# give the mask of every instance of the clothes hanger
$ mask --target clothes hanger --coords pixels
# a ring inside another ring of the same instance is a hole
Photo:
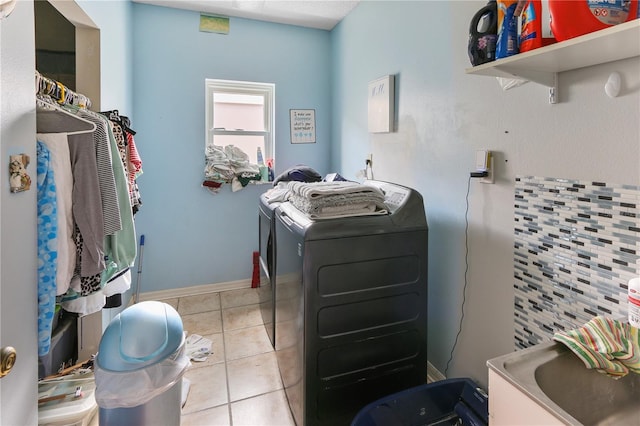
[[[36,94],[48,95],[60,104],[68,104],[78,106],[81,108],[91,108],[91,102],[89,98],[84,95],[71,90],[63,84],[55,80],[43,76],[36,70],[35,72]]]
[[[51,98],[47,99],[47,97],[42,95],[36,95],[36,113],[37,133],[65,133],[69,135],[89,133],[96,131],[96,124],[65,110],[51,100]]]
[[[91,107],[91,102],[89,98],[84,95],[67,90],[66,97],[66,103],[77,106],[84,109],[87,109]]]
[[[137,133],[134,130],[130,128],[131,123],[130,119],[126,116],[120,115],[118,109],[114,109],[116,110],[103,111],[99,112],[106,117],[111,121],[121,126],[125,131],[134,135]]]

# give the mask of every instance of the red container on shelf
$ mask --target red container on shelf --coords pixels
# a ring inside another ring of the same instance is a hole
[[[521,53],[541,47],[543,45],[542,34],[542,4],[541,0],[526,0],[521,16],[520,48],[519,49]]]
[[[637,18],[638,0],[549,0],[549,12],[551,16],[551,29],[556,40],[561,41],[610,27]]]

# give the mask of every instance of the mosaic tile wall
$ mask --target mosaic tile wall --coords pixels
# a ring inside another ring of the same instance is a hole
[[[640,250],[640,186],[526,176],[518,176],[515,183],[515,242],[514,246],[515,328],[515,349],[525,348],[550,339],[556,331],[579,327],[597,315],[627,320],[627,286],[630,279],[638,275]]]

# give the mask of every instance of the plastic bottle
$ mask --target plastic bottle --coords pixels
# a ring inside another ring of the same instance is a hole
[[[266,160],[266,164],[268,169],[268,180],[269,182],[273,182],[274,180],[274,162],[273,158],[269,158]]]
[[[263,155],[261,149],[262,148],[258,146],[257,149],[257,164],[260,165],[264,165]]]
[[[469,32],[468,53],[471,64],[474,66],[495,60],[495,55],[497,35],[497,5],[496,0],[490,0],[487,5],[478,11],[471,20]]]
[[[496,48],[496,59],[507,57],[519,53],[518,44],[518,16],[516,10],[518,4],[518,0],[497,0],[498,22],[498,36]]]
[[[527,0],[521,15],[521,25],[519,51],[523,52],[535,49],[542,46],[542,0]]]
[[[268,181],[268,167],[264,164],[263,155],[261,149],[261,147],[257,147],[257,163],[259,167],[259,172],[261,176],[261,181],[266,182]]]
[[[556,40],[561,41],[606,28],[637,18],[638,0],[549,0],[549,10],[551,17],[551,29]]]

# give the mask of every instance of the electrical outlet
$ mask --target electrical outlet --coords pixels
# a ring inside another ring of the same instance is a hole
[[[495,183],[493,169],[490,169],[486,172],[488,172],[488,176],[480,178],[480,183],[491,184]]]
[[[366,179],[373,179],[373,171],[372,154],[370,153],[367,157],[365,161],[365,175]]]

